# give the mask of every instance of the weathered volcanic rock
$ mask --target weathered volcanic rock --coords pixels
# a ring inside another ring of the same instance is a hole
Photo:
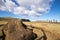
[[[26,19],[21,19],[21,20],[26,22],[30,22],[30,20]]]
[[[25,26],[22,22],[22,20],[10,20],[7,24],[3,26],[3,28],[5,35],[6,35],[5,40],[34,40],[36,38],[34,32],[33,34],[33,30],[27,28],[26,25]]]

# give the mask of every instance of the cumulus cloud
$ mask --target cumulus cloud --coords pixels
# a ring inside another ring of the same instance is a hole
[[[36,15],[36,17],[41,15],[45,13],[48,13],[51,8],[51,6],[54,0],[14,0],[14,3],[13,0],[0,0],[0,10],[4,11],[8,11],[13,13],[14,14],[19,15],[30,16],[28,17],[33,16],[35,17]],[[17,4],[18,4],[18,5],[17,6]]]

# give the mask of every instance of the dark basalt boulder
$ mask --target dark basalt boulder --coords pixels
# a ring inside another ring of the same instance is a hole
[[[34,40],[36,38],[36,34],[32,32],[34,31],[32,30],[27,28],[26,25],[25,26],[22,22],[22,20],[10,20],[7,24],[3,26],[3,29],[6,36],[5,35],[5,40]]]
[[[26,22],[30,22],[30,20],[26,19],[21,19],[21,20]]]

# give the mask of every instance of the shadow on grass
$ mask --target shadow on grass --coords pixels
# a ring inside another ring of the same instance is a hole
[[[42,40],[40,39],[47,40],[47,37],[43,29],[40,30],[43,32],[43,36],[42,36],[36,40]]]
[[[33,28],[35,28],[41,30],[43,34],[44,35],[37,39],[38,40],[43,40],[41,39],[46,40],[47,40],[47,37],[44,30],[41,28],[40,29],[37,27],[31,25],[27,25]]]
[[[3,29],[2,32],[3,35],[1,36],[0,37],[1,40],[5,40],[5,38],[6,34],[5,36]]]

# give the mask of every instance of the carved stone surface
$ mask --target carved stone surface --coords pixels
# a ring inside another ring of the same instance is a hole
[[[5,40],[34,40],[35,38],[34,39],[35,36],[32,30],[31,30],[25,27],[27,26],[25,24],[24,26],[21,20],[10,20],[7,24],[3,26],[3,28],[5,35],[6,35]]]

